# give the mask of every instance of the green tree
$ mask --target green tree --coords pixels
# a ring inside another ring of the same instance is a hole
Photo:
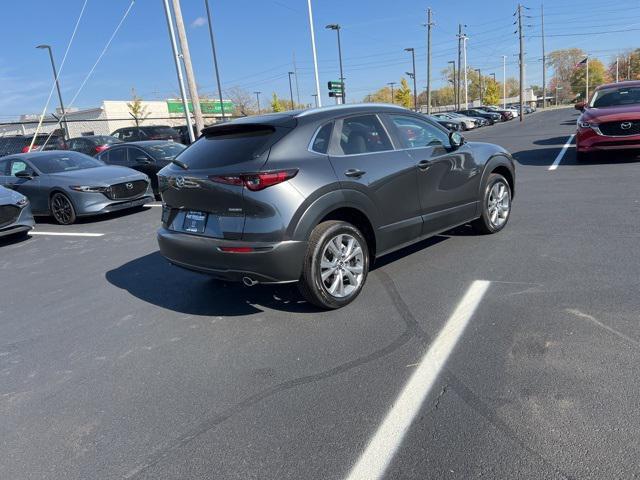
[[[499,105],[501,98],[501,90],[499,84],[490,77],[490,78],[487,82],[483,97],[484,103],[487,105]]]
[[[131,91],[132,95],[132,101],[127,103],[127,105],[130,114],[133,118],[137,128],[149,115],[149,114],[145,105],[144,107],[142,98],[137,95],[135,88],[132,87]]]
[[[271,104],[271,108],[273,112],[280,112],[288,110],[282,105],[282,101],[280,100],[275,92],[273,92]]]
[[[593,93],[594,88],[609,81],[608,73],[603,63],[597,59],[589,59],[589,83],[588,88],[590,93]],[[569,80],[572,92],[582,100],[585,100],[586,78],[586,65],[579,65],[574,67],[574,69],[570,76]]]
[[[381,103],[392,103],[391,91],[390,87],[385,86],[372,94],[367,95],[364,99],[368,102]]]
[[[510,77],[506,79],[506,93],[507,97],[511,97],[520,95],[519,94],[519,80],[514,77]]]
[[[395,93],[395,103],[396,103],[406,108],[411,108],[413,105],[413,96],[410,88],[406,79],[405,78],[401,78],[400,86]]]

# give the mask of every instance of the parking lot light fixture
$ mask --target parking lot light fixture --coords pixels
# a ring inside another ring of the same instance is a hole
[[[346,96],[345,89],[344,80],[342,59],[340,34],[341,26],[338,24],[329,24],[324,28],[328,29],[333,30],[337,32],[338,51],[339,57],[340,81],[342,84],[342,92],[341,103],[345,103]]]
[[[54,78],[55,82],[61,110],[63,121],[63,127],[66,135],[66,139],[70,139],[66,117],[65,109],[62,98],[57,72],[52,52],[51,46],[46,44],[42,44],[35,47],[38,49],[47,49],[49,54],[51,64]]]

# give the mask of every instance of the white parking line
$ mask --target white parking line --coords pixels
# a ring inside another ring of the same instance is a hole
[[[152,203],[148,204],[145,204],[144,207],[162,207],[162,204],[160,203]]]
[[[576,134],[572,134],[568,139],[567,141],[561,150],[558,154],[552,165],[549,166],[548,170],[551,171],[556,170],[564,155],[568,149],[571,144],[572,141]]]
[[[61,236],[65,236],[88,237],[99,237],[104,236],[104,233],[86,233],[64,232],[57,232],[35,231],[30,231],[28,235],[38,235]]]
[[[473,282],[449,319],[431,345],[373,437],[345,480],[376,480],[382,477],[426,398],[450,355],[464,331],[468,323],[487,290],[491,282],[478,280]]]

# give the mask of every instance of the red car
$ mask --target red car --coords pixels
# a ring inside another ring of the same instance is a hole
[[[640,149],[640,81],[628,81],[602,85],[596,88],[589,102],[576,104],[575,108],[582,111],[577,123],[576,147],[578,161],[586,160],[590,154],[600,151],[632,149]]]

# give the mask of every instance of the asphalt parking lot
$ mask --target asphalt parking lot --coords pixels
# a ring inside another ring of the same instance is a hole
[[[498,143],[512,152],[518,163],[516,192],[510,224],[498,235],[478,236],[465,226],[386,257],[377,263],[360,298],[342,310],[322,313],[303,303],[292,286],[250,288],[221,282],[171,266],[158,254],[155,236],[161,212],[157,207],[86,221],[67,227],[39,221],[33,236],[23,241],[2,241],[0,253],[0,479],[337,479],[376,478],[375,468],[364,455],[411,381],[417,389],[409,399],[417,409],[414,416],[393,420],[396,434],[402,421],[409,421],[402,435],[383,435],[377,455],[389,455],[388,479],[555,478],[590,479],[640,477],[640,435],[640,255],[640,164],[634,156],[613,154],[578,165],[571,145],[558,157],[575,129],[575,109],[531,113],[522,125],[516,120],[465,134],[468,140]],[[486,286],[437,374],[428,355],[479,280]]]

